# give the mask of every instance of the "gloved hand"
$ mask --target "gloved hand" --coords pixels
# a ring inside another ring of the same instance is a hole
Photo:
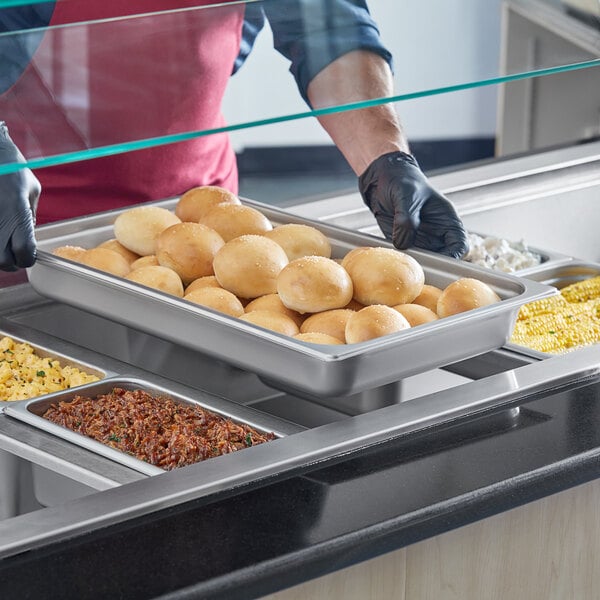
[[[364,201],[373,213],[384,235],[399,249],[405,249],[412,246],[440,253],[456,258],[462,257],[468,250],[468,238],[462,223],[450,201],[432,187],[413,156],[398,151],[385,154],[374,160],[359,178],[359,189]]]
[[[20,268],[29,267],[34,263],[36,256],[36,243],[34,231],[35,223],[35,214],[41,190],[41,185],[30,169],[25,168],[12,173],[0,175],[0,270],[14,271]],[[5,122],[0,121],[0,164],[6,163],[25,162],[24,157],[10,138]]]

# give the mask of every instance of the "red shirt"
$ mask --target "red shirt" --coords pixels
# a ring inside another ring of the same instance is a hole
[[[196,0],[129,0],[63,0],[56,3],[51,26],[104,18],[108,21],[48,30],[30,65],[11,89],[0,97],[0,115],[9,125],[11,137],[28,158],[46,156],[183,132],[204,130],[222,126],[221,101],[239,49],[244,10],[241,5],[179,11],[111,21],[111,17],[149,13],[162,9],[185,9],[203,3]],[[38,224],[177,195],[197,185],[220,185],[237,193],[237,172],[234,154],[226,134],[216,134],[184,142],[36,170],[43,187],[37,215]]]

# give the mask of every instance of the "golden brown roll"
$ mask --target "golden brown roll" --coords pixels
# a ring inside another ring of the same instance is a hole
[[[177,216],[165,208],[154,206],[138,206],[122,212],[116,219],[114,225],[114,233],[116,238],[124,247],[141,256],[155,255],[155,247],[156,239],[163,230],[181,221]]]
[[[433,312],[437,312],[437,303],[442,292],[443,291],[439,288],[428,284],[424,284],[421,292],[411,303],[418,304],[424,306],[428,308]]]
[[[266,310],[280,312],[292,318],[299,328],[306,316],[300,314],[297,312],[286,307],[277,293],[273,293],[258,297],[247,304],[245,308],[245,312],[250,312],[254,310]]]
[[[241,203],[238,197],[228,190],[217,186],[200,186],[191,189],[184,193],[179,200],[175,208],[175,213],[182,222],[199,222],[205,215],[209,211],[218,204],[224,203],[240,205]]]
[[[130,266],[128,262],[122,255],[115,251],[105,248],[92,248],[84,252],[79,258],[79,262],[86,265],[112,274],[116,276],[123,277],[128,274],[130,270]]]
[[[249,206],[229,204],[219,204],[213,208],[203,216],[200,222],[218,232],[226,242],[242,235],[261,235],[273,229],[272,225],[266,216],[259,211]]]
[[[216,254],[213,263],[215,275],[220,285],[240,298],[250,299],[277,292],[277,279],[281,270],[287,265],[288,259],[283,249],[275,242],[259,235],[244,235],[227,242]]]
[[[408,321],[397,311],[386,305],[369,305],[357,312],[353,312],[346,325],[345,334],[346,343],[350,344],[362,342],[394,333],[410,328]]]
[[[86,248],[78,246],[70,245],[65,245],[53,249],[52,254],[63,258],[78,262],[80,262],[81,256],[86,252]]]
[[[370,248],[366,246],[362,247],[357,247],[347,252],[341,260],[341,264],[346,270],[350,264],[351,265],[353,260],[364,251]]]
[[[139,268],[132,271],[126,276],[126,279],[149,287],[154,288],[169,294],[179,297],[183,297],[183,285],[179,276],[171,269],[158,265],[160,266],[148,266]]]
[[[191,282],[185,289],[185,295],[197,289],[200,289],[206,287],[213,287],[222,288],[214,275],[208,275],[210,276],[201,277]]]
[[[130,266],[132,270],[147,266],[158,266],[159,264],[156,255],[151,255],[145,256],[139,258],[133,262]]]
[[[409,255],[394,249],[379,247],[363,249],[347,261],[345,267],[351,277],[354,287],[354,299],[365,305],[378,304],[384,304],[390,306],[412,302],[421,292],[424,284],[424,271],[420,264]]]
[[[331,345],[342,345],[344,342],[330,335],[324,333],[314,332],[309,332],[305,333],[300,333],[294,336],[294,339],[305,342],[309,343]]]
[[[136,260],[140,258],[139,255],[133,252],[126,248],[114,238],[101,243],[97,246],[100,248],[107,248],[115,251],[122,255],[126,259],[130,265]]]
[[[230,292],[220,287],[204,287],[192,291],[184,295],[184,299],[197,304],[208,307],[234,317],[238,317],[244,314],[244,308],[238,298]]]
[[[345,343],[345,330],[348,319],[353,314],[353,310],[343,308],[339,309],[330,310],[310,315],[302,324],[300,328],[301,333],[323,333],[338,339]]]
[[[245,321],[282,334],[292,337],[299,333],[298,327],[291,318],[281,312],[265,310],[255,310],[241,315],[240,319]]]
[[[441,317],[445,317],[498,302],[500,298],[488,285],[481,281],[473,278],[461,278],[447,286],[443,291],[438,301],[437,308],[437,314]]]
[[[208,276],[214,273],[212,263],[217,252],[225,243],[222,237],[214,230],[204,225],[190,222],[183,222],[171,226],[160,233],[156,241],[156,256],[159,264],[175,271],[186,285],[201,277]]]
[[[314,313],[344,307],[352,299],[353,287],[350,277],[344,268],[333,260],[328,258],[317,256],[310,256],[296,259],[283,268],[277,280],[277,291],[285,306],[300,313]]]
[[[403,304],[392,307],[402,314],[408,321],[411,327],[437,320],[439,319],[438,315],[427,307],[417,304]]]
[[[331,245],[327,237],[319,230],[314,227],[302,224],[289,223],[278,226],[263,234],[278,243],[285,251],[290,261],[306,256],[323,256],[327,258],[331,258]]]

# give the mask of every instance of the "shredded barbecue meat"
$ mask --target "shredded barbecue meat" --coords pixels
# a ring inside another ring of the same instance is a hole
[[[77,395],[71,400],[52,404],[42,416],[57,424],[101,442],[151,464],[169,470],[266,442],[275,438],[274,433],[263,433],[245,424],[240,424],[193,404],[179,403],[168,397],[155,397],[142,389],[130,390],[115,387],[110,393],[99,395],[93,398]]]

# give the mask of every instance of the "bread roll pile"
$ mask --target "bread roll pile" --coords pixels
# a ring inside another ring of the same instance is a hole
[[[182,194],[173,212],[156,206],[138,206],[120,213],[114,224],[114,237],[93,248],[62,246],[54,249],[54,254],[142,285],[309,344],[339,345],[359,343],[430,323],[439,319],[500,301],[500,297],[484,282],[470,278],[456,280],[443,289],[426,283],[423,268],[412,256],[394,249],[381,247],[356,247],[340,257],[332,257],[331,243],[323,233],[314,227],[298,224],[273,225],[260,211],[245,205],[231,192],[215,186],[201,186]]]

